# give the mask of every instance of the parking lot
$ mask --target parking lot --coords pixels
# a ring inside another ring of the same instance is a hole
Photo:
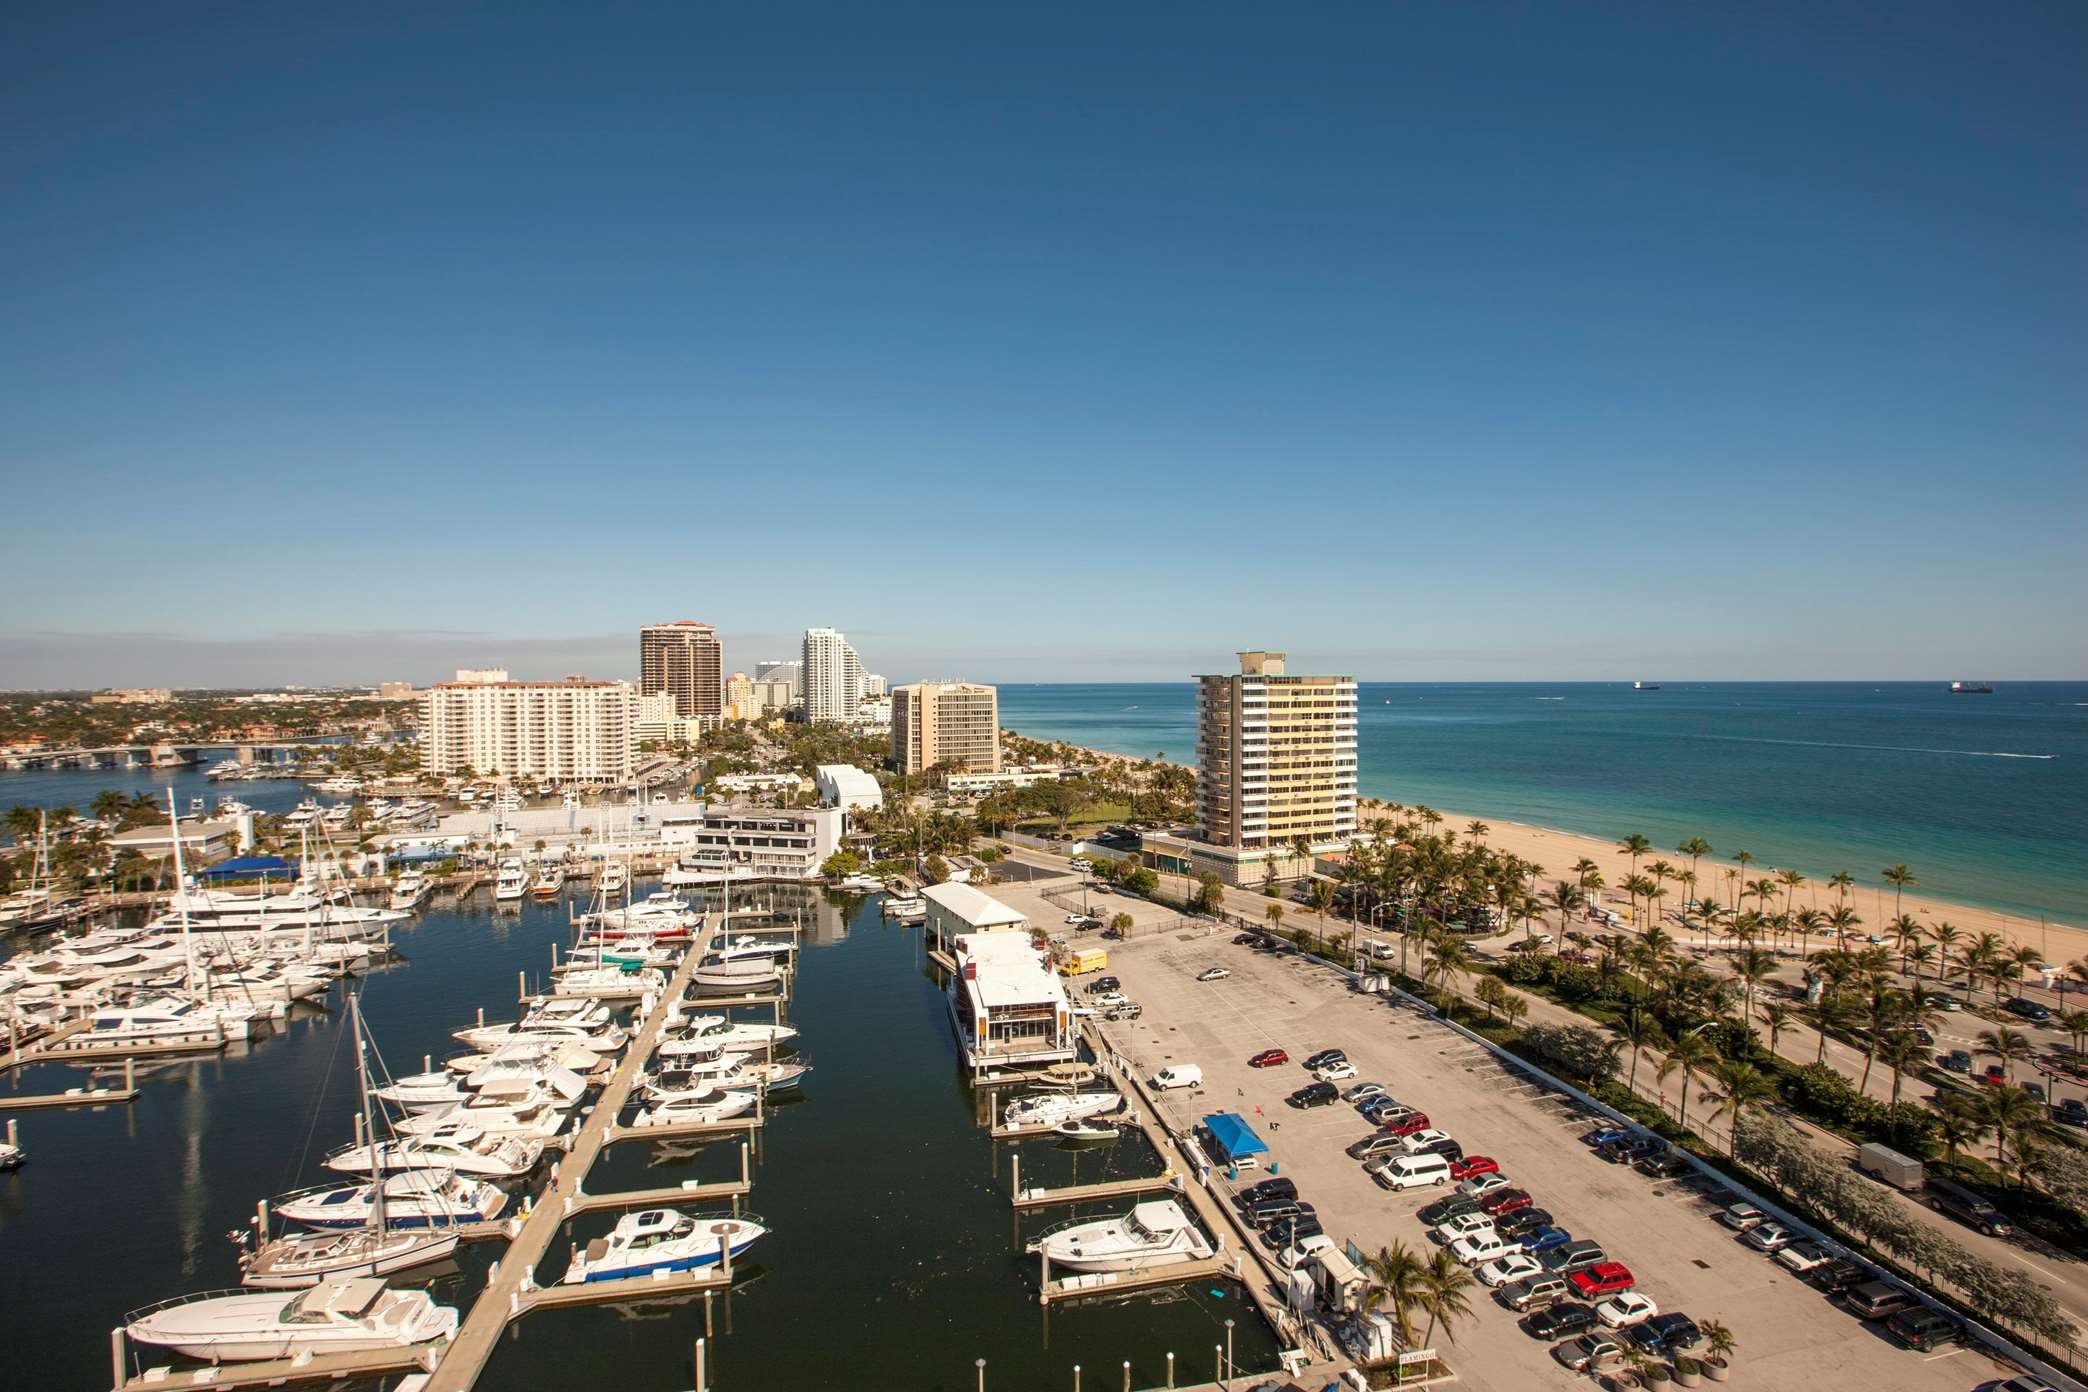
[[[1197,1063],[1204,1072],[1203,1088],[1166,1094],[1163,1103],[1179,1128],[1210,1111],[1233,1110],[1245,1116],[1271,1146],[1271,1158],[1317,1208],[1328,1235],[1371,1253],[1397,1239],[1425,1255],[1434,1247],[1415,1210],[1454,1191],[1450,1186],[1388,1192],[1342,1152],[1373,1127],[1345,1102],[1300,1112],[1283,1099],[1311,1080],[1298,1061],[1322,1048],[1342,1047],[1360,1074],[1427,1114],[1474,1155],[1488,1155],[1577,1239],[1592,1238],[1631,1270],[1660,1309],[1725,1323],[1735,1335],[1732,1382],[1754,1388],[1815,1392],[1823,1386],[1965,1391],[2013,1372],[1973,1349],[1950,1347],[1925,1355],[1907,1350],[1738,1238],[1714,1217],[1733,1197],[1707,1186],[1660,1180],[1598,1158],[1579,1138],[1598,1123],[1569,1099],[1508,1070],[1487,1050],[1416,1011],[1351,990],[1346,978],[1297,956],[1276,956],[1233,945],[1230,933],[1168,933],[1112,944],[1111,971],[1144,1010],[1141,1020],[1105,1025],[1105,1036],[1147,1076],[1167,1063]],[[1516,1316],[1475,1283],[1472,1316],[1455,1330],[1455,1343],[1436,1337],[1466,1387],[1501,1391],[1582,1383],[1551,1358],[1552,1344],[1521,1332]],[[1292,1062],[1263,1070],[1247,1066],[1248,1057],[1270,1046],[1287,1050]],[[1195,976],[1215,964],[1230,970],[1228,979],[1199,983]],[[1241,1184],[1266,1176],[1267,1169],[1242,1174]]]

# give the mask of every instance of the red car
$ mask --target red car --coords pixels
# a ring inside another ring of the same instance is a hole
[[[1627,1267],[1618,1262],[1606,1262],[1571,1273],[1568,1279],[1576,1295],[1583,1299],[1590,1299],[1632,1289],[1635,1285],[1635,1279]]]
[[[1466,1157],[1452,1162],[1450,1174],[1452,1180],[1459,1181],[1499,1171],[1498,1163],[1490,1157],[1479,1155]]]
[[[1503,1217],[1530,1207],[1533,1201],[1527,1191],[1515,1188],[1508,1188],[1494,1191],[1478,1199],[1480,1210],[1495,1217]]]
[[[1259,1052],[1250,1057],[1248,1061],[1250,1067],[1261,1068],[1282,1065],[1289,1062],[1289,1056],[1283,1048],[1270,1048]]]
[[[1430,1126],[1429,1117],[1424,1112],[1414,1111],[1386,1122],[1383,1129],[1397,1136],[1409,1136]]]

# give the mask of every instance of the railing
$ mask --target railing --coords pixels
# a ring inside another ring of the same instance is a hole
[[[262,1292],[246,1288],[225,1288],[192,1293],[169,1298],[131,1311],[122,1317],[122,1323],[127,1325],[157,1312],[209,1300],[237,1296],[252,1296]],[[295,1294],[284,1291],[286,1298],[295,1299]]]

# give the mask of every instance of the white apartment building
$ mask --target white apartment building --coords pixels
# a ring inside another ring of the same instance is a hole
[[[628,682],[590,680],[575,676],[555,681],[511,681],[504,669],[460,670],[455,681],[429,687],[422,697],[421,760],[423,771],[449,777],[468,770],[486,776],[530,776],[563,782],[609,784],[628,782],[632,772],[632,688]]]
[[[664,746],[674,741],[674,725],[679,719],[676,694],[669,690],[655,693],[635,695],[632,699],[631,730],[630,737],[634,746],[646,740]]]
[[[805,708],[809,719],[816,721],[846,721],[855,719],[863,694],[863,671],[857,654],[839,631],[829,628],[809,628],[804,634],[802,671]]]
[[[655,813],[662,847],[680,852],[680,865],[685,869],[764,879],[815,879],[825,861],[839,849],[844,815],[840,808],[779,809],[699,803],[671,804]]]

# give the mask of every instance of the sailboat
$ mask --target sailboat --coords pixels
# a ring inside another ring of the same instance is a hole
[[[385,1188],[376,1186],[369,1224],[349,1231],[288,1235],[270,1241],[258,1227],[253,1233],[256,1246],[242,1253],[243,1285],[267,1290],[318,1285],[322,1280],[355,1276],[380,1276],[448,1258],[460,1242],[455,1232],[426,1228],[393,1227],[389,1224]],[[358,992],[350,995],[351,1028],[356,1054],[358,1083],[365,1134],[375,1135],[375,1123]]]

